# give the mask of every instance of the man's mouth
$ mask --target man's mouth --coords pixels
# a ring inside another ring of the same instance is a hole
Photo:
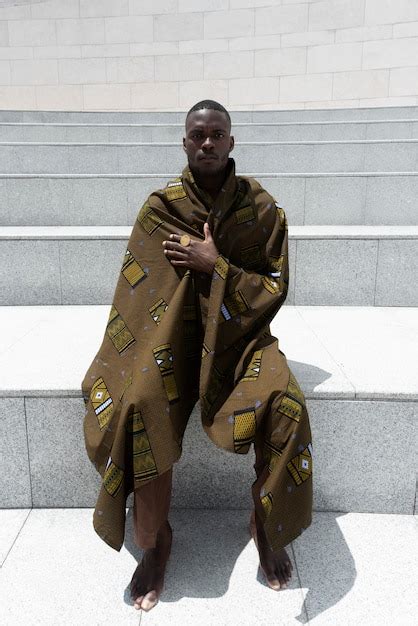
[[[218,157],[215,155],[202,155],[199,160],[217,160]]]

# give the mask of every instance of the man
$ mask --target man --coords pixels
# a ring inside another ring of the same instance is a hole
[[[131,593],[136,609],[151,610],[159,600],[171,547],[172,533],[168,519],[171,491],[172,467],[181,455],[182,437],[194,405],[199,398],[204,430],[217,445],[235,453],[247,453],[254,442],[256,479],[252,487],[254,506],[250,527],[268,585],[274,589],[285,588],[293,568],[284,547],[311,523],[312,487],[312,449],[309,422],[303,395],[268,325],[286,298],[288,282],[287,225],[284,211],[254,179],[236,176],[234,162],[229,156],[234,146],[229,115],[222,105],[210,100],[197,103],[187,114],[183,146],[189,162],[180,178],[170,182],[165,189],[152,193],[140,211],[128,244],[102,345],[82,384],[87,410],[84,426],[87,451],[103,480],[93,519],[95,530],[107,544],[120,551],[124,537],[126,496],[134,490],[134,514],[135,542],[146,551],[131,580]]]

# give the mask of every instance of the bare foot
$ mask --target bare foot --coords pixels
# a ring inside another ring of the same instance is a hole
[[[130,587],[131,597],[134,602],[135,609],[151,610],[157,604],[164,585],[164,578],[166,566],[171,552],[172,536],[172,530],[168,520],[165,525],[160,529],[157,536],[156,547],[151,549],[146,550],[140,563],[134,573],[130,583]]]
[[[251,516],[250,525],[250,531],[258,550],[260,559],[260,566],[264,574],[269,587],[275,590],[287,588],[287,584],[291,578],[293,566],[284,547],[280,552],[276,554],[271,549],[264,531],[262,523],[258,519],[253,511]]]

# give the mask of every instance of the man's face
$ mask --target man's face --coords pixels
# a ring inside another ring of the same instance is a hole
[[[234,144],[234,139],[230,134],[230,124],[225,114],[221,111],[209,109],[202,109],[193,112],[189,115],[186,121],[186,135],[183,139],[183,147],[187,155],[189,165],[192,171],[203,177],[206,176],[212,176],[225,170],[228,160],[229,154],[233,148]]]

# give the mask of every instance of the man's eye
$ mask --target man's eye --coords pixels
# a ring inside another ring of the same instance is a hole
[[[216,133],[216,138],[223,138],[225,136],[224,133]]]

